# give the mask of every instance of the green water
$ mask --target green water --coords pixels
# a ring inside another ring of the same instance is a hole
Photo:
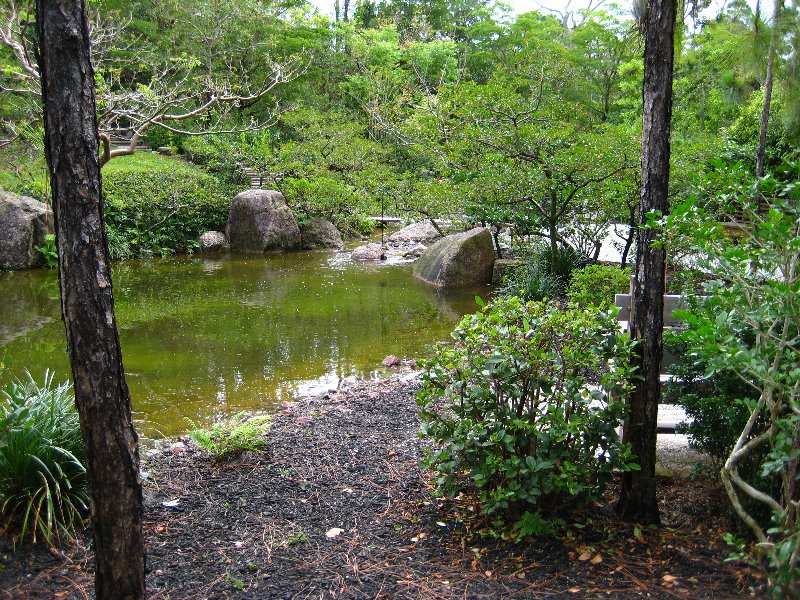
[[[243,411],[270,412],[283,401],[335,387],[341,378],[373,376],[385,371],[380,362],[389,353],[406,359],[422,356],[430,342],[445,339],[461,315],[475,310],[474,295],[488,296],[488,288],[441,292],[413,280],[409,265],[354,264],[347,253],[315,252],[258,257],[179,257],[116,263],[113,268],[114,290],[125,367],[137,421],[144,436],[174,435],[186,430],[185,416],[204,426],[220,416]],[[9,366],[5,375],[20,375],[26,366],[39,380],[46,367],[56,371],[58,380],[65,380],[69,372],[59,306],[57,279],[53,271],[0,273],[0,358]]]

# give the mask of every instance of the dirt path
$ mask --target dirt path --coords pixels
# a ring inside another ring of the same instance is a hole
[[[413,383],[394,379],[359,383],[349,388],[290,406],[275,419],[265,455],[247,454],[231,464],[215,464],[197,452],[166,449],[146,459],[146,526],[148,546],[148,592],[152,598],[186,599],[207,598],[634,598],[737,598],[750,595],[759,582],[744,566],[722,562],[727,550],[718,538],[729,524],[722,515],[725,502],[717,486],[709,482],[666,481],[662,487],[664,529],[641,531],[614,521],[608,506],[594,506],[589,526],[567,528],[561,537],[518,544],[497,542],[474,531],[474,506],[467,500],[445,502],[434,499],[426,475],[417,466],[420,450]],[[90,554],[85,539],[56,554],[37,548],[13,552],[0,543],[0,598],[91,598]]]

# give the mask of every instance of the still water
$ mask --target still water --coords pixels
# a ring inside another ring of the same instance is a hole
[[[475,310],[474,295],[488,296],[488,288],[441,292],[413,280],[409,264],[367,264],[351,262],[348,252],[312,252],[259,257],[180,257],[120,262],[113,265],[114,291],[125,367],[137,424],[144,437],[173,436],[187,429],[186,417],[204,426],[218,417],[242,411],[270,411],[286,400],[336,387],[341,378],[375,376],[385,371],[380,362],[389,353],[407,359],[423,356],[431,342],[446,339],[461,315]],[[64,381],[69,373],[55,271],[38,270],[0,273],[0,358],[8,367],[4,376],[21,375],[25,367],[40,381],[46,367],[56,371],[56,381]]]

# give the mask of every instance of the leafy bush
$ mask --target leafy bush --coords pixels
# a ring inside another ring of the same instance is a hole
[[[500,295],[507,297],[516,296],[525,301],[540,301],[548,298],[552,299],[558,297],[563,289],[559,278],[553,275],[545,268],[541,267],[539,261],[530,260],[512,269],[504,277],[499,289]]]
[[[115,258],[160,255],[181,251],[191,251],[197,248],[199,234],[207,230],[221,230],[226,223],[229,207],[236,190],[222,183],[214,177],[180,161],[153,154],[138,153],[132,156],[119,157],[108,163],[103,172],[103,186],[106,203],[105,216],[111,254]]]
[[[682,338],[688,353],[706,366],[706,376],[724,372],[735,374],[743,387],[748,386],[756,393],[741,400],[748,413],[721,470],[722,480],[734,508],[757,541],[754,554],[767,568],[770,584],[777,595],[791,596],[800,580],[800,512],[797,507],[800,490],[800,295],[800,164],[787,164],[775,174],[742,186],[737,180],[724,199],[730,206],[725,212],[731,215],[737,207],[744,209],[747,229],[735,240],[714,219],[709,217],[696,197],[677,207],[665,222],[674,242],[697,252],[698,266],[710,275],[703,285],[706,299],[682,315],[688,327]],[[752,506],[768,511],[771,517],[766,523]]]
[[[538,301],[548,298],[552,299],[561,296],[564,292],[574,269],[584,260],[575,250],[569,247],[558,247],[555,261],[551,260],[552,253],[550,249],[534,251],[523,259],[523,264],[510,270],[503,282],[500,289],[500,294],[504,296],[517,296],[526,301]]]
[[[188,433],[193,442],[216,458],[221,459],[247,451],[259,452],[261,447],[266,444],[265,434],[269,427],[271,416],[250,417],[245,413],[239,413],[234,416],[216,423],[209,429],[198,428],[190,419],[186,420],[192,428]]]
[[[631,340],[619,331],[611,313],[571,309],[563,312],[545,303],[524,303],[517,298],[506,298],[483,307],[477,314],[465,316],[452,334],[454,345],[437,345],[432,360],[425,362],[418,402],[422,407],[423,430],[437,445],[427,453],[424,463],[436,472],[439,491],[449,496],[471,486],[478,490],[483,512],[517,518],[530,508],[550,516],[565,508],[599,497],[616,469],[632,469],[630,450],[620,442],[616,430],[625,408],[622,399],[629,388]],[[529,529],[531,518],[528,514],[525,529]]]
[[[569,246],[558,246],[555,252],[555,258],[553,258],[553,252],[549,247],[537,254],[536,258],[540,264],[540,268],[547,270],[561,281],[562,290],[566,288],[572,276],[573,271],[578,268],[587,264],[588,258]]]
[[[83,448],[78,416],[68,382],[54,387],[52,373],[46,371],[42,385],[38,385],[28,372],[26,381],[13,381],[5,388],[0,405],[0,512],[4,528],[12,530],[17,540],[22,540],[29,531],[35,543],[38,534],[50,545],[63,533],[68,535],[75,525],[81,523],[82,517],[87,511],[89,502],[85,468],[83,464]]]
[[[567,290],[567,298],[570,303],[582,308],[597,307],[605,310],[614,305],[614,294],[628,292],[630,286],[631,270],[608,265],[590,265],[573,271],[571,280]]]

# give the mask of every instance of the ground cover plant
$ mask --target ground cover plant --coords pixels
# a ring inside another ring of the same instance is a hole
[[[259,452],[267,442],[265,435],[269,428],[271,417],[267,416],[250,416],[245,413],[239,413],[231,417],[217,421],[210,428],[206,429],[199,427],[188,418],[187,421],[192,428],[187,432],[193,442],[219,460],[227,458],[233,455],[239,455],[246,451]]]
[[[17,541],[22,541],[28,534],[34,541],[40,539],[51,545],[62,535],[70,535],[73,528],[81,523],[88,510],[88,494],[85,468],[82,462],[83,448],[78,417],[69,381],[55,386],[53,373],[48,371],[39,385],[27,371],[25,379],[9,382],[0,399],[0,516],[4,530],[11,533]]]
[[[419,400],[424,433],[435,443],[424,463],[435,471],[438,490],[448,496],[476,489],[483,514],[505,517],[527,534],[543,532],[547,520],[601,496],[614,471],[637,468],[627,447],[621,444],[616,431],[624,410],[622,399],[629,388],[631,341],[619,331],[612,313],[571,309],[562,311],[547,303],[528,303],[512,296],[484,306],[477,314],[465,316],[452,334],[454,344],[438,344],[430,361],[424,362]]]

